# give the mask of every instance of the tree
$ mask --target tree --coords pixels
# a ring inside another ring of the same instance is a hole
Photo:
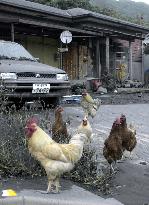
[[[64,9],[78,8],[76,7],[86,9],[88,10],[91,10],[93,6],[91,5],[90,0],[29,0],[31,1],[40,3],[48,5],[62,9],[66,10]]]
[[[134,23],[142,25],[149,27],[149,23],[146,21],[145,20],[143,13],[139,13],[137,9],[139,8],[137,7],[135,12],[140,14],[137,14],[136,13],[136,17],[128,15],[126,16],[122,10],[121,6],[125,7],[124,5],[129,3],[132,11],[133,10],[136,8],[132,9],[132,6],[136,5],[138,5],[133,2],[129,0],[121,0],[117,6],[117,1],[113,0],[109,1],[110,0],[100,0],[100,4],[102,2],[107,5],[106,7],[101,4],[101,5],[102,6],[94,5],[89,1],[91,0],[28,0],[30,1],[48,5],[54,7],[59,8],[65,10],[75,8],[81,8],[95,12],[100,13],[104,15],[110,16],[115,18],[120,19]],[[107,3],[111,1],[112,5],[110,8],[110,4]],[[115,5],[115,6],[113,9],[112,6]],[[128,6],[127,7],[130,9]]]
[[[77,8],[83,8],[89,10],[91,10],[92,6],[89,1],[90,0],[74,0],[76,1],[72,0],[56,0],[53,2],[55,7],[56,4],[56,7],[63,9],[68,9],[75,8],[79,7]]]

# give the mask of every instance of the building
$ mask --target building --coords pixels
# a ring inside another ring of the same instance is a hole
[[[0,0],[0,39],[15,41],[24,45],[35,57],[40,58],[41,62],[62,68],[68,73],[71,80],[80,80],[96,78],[101,78],[102,73],[107,72],[112,72],[115,76],[116,68],[124,64],[125,66],[126,73],[129,74],[130,79],[144,80],[144,73],[142,61],[142,41],[147,33],[149,33],[149,29],[139,25],[117,19],[97,13],[78,8],[63,10],[36,3],[23,0]],[[72,42],[66,45],[62,43],[60,39],[60,34],[66,30],[72,32]],[[136,55],[140,55],[137,58]]]

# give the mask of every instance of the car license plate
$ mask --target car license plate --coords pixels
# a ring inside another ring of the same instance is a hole
[[[33,93],[49,93],[50,88],[50,84],[33,84],[32,94]]]

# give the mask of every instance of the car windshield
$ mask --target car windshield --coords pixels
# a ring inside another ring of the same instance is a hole
[[[24,47],[19,44],[12,42],[0,42],[0,57],[1,61],[3,59],[20,60],[25,60],[36,61],[36,60]]]

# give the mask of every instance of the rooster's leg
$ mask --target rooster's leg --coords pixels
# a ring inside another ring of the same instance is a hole
[[[52,185],[52,181],[50,179],[48,182],[48,187],[46,191],[40,191],[40,190],[36,192],[38,192],[42,194],[49,194],[52,190],[51,189]]]
[[[37,191],[40,192],[42,194],[48,194],[52,192],[52,188],[51,190],[52,184],[50,180],[48,183],[48,186],[47,191]]]
[[[62,186],[60,186],[59,177],[57,177],[55,181],[55,190],[57,194],[58,192],[59,194],[60,190],[59,188]]]
[[[52,184],[50,180],[48,183],[47,193],[50,193],[52,191],[51,187],[52,189]]]

